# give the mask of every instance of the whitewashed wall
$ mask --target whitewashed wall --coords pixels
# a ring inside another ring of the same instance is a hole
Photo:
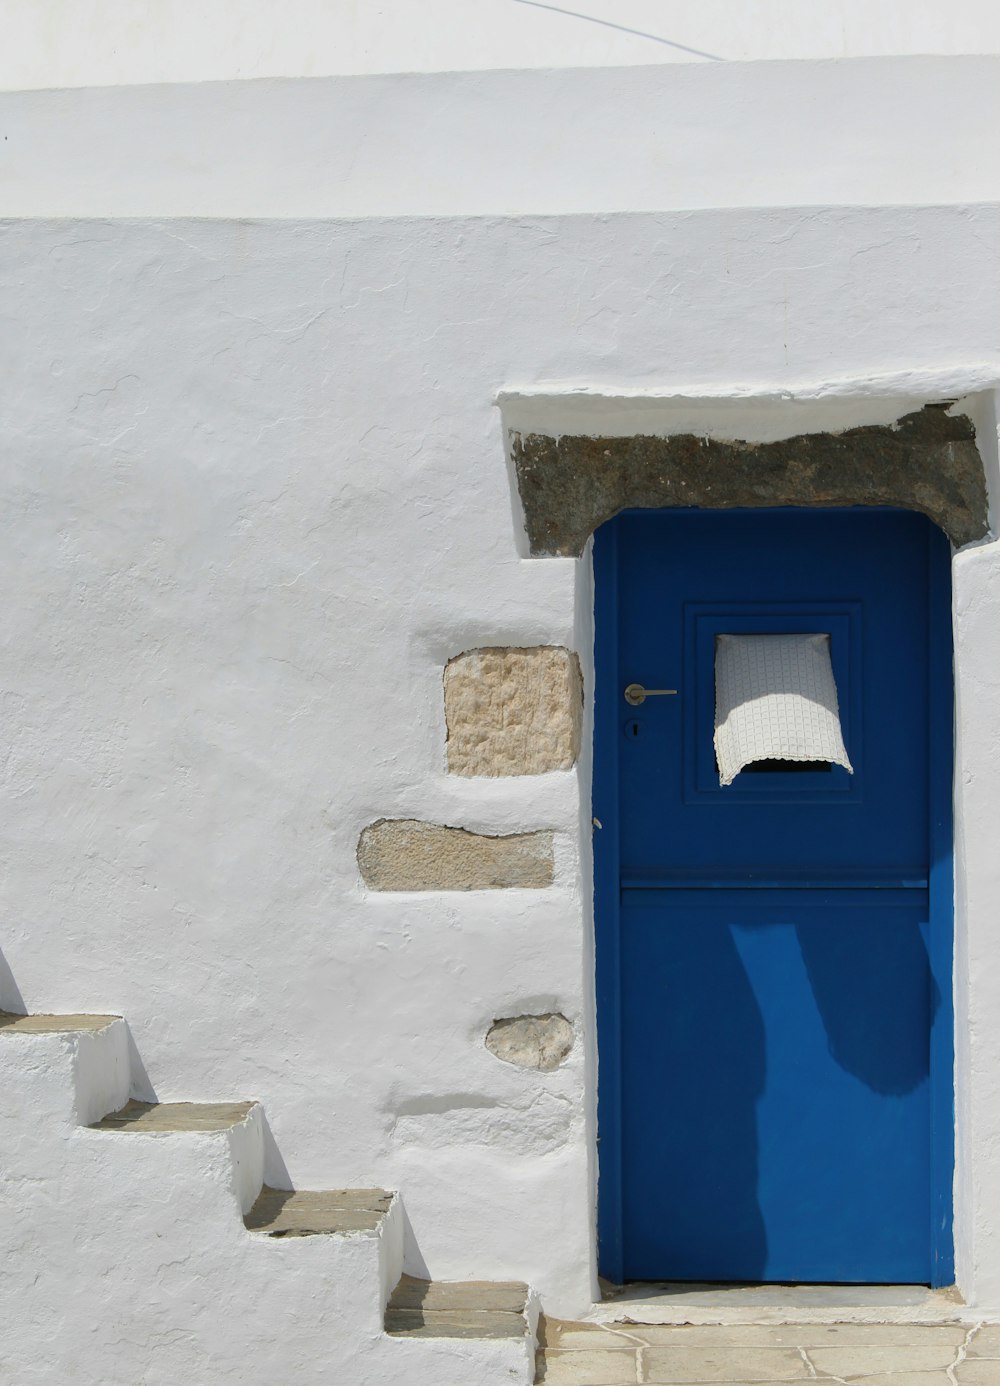
[[[1000,52],[1000,13],[989,0],[807,0],[630,0],[417,0],[204,0],[162,0],[155,5],[138,5],[132,0],[0,0],[0,90],[346,74],[750,61],[765,59],[832,59],[888,55],[988,53]]]
[[[774,169],[774,196],[812,181],[812,206],[734,207],[723,162],[701,184],[702,207],[545,209],[574,190],[561,153],[578,117],[581,75],[547,109],[555,120],[517,211],[489,206],[490,185],[442,162],[435,211],[405,184],[394,206],[324,207],[322,147],[275,140],[230,188],[241,209],[198,221],[203,171],[184,163],[200,132],[186,91],[156,95],[154,116],[128,92],[75,108],[66,95],[6,97],[7,159],[18,217],[0,225],[0,389],[2,393],[3,853],[0,1003],[125,1013],[153,1092],[162,1099],[260,1098],[272,1132],[270,1179],[305,1186],[381,1183],[405,1191],[409,1269],[438,1276],[525,1277],[557,1315],[582,1312],[593,1294],[593,1004],[586,760],[577,772],[486,783],[445,776],[441,671],[447,657],[479,644],[575,643],[588,661],[587,569],[571,560],[526,560],[518,550],[495,395],[508,388],[576,386],[703,395],[948,397],[972,391],[990,450],[990,387],[1000,381],[997,176],[974,116],[997,99],[994,64],[897,68],[916,122],[929,80],[964,91],[954,119],[980,140],[966,166],[980,205],[948,205],[951,174],[908,145],[906,105],[861,168],[831,152],[824,206],[814,164]],[[990,542],[956,559],[960,708],[960,1014],[970,1018],[960,1053],[960,1267],[966,1293],[1000,1311],[1000,1178],[990,1160],[1000,1122],[1000,970],[996,964],[993,823],[1000,798],[1000,660],[992,633],[1000,616],[1000,558]],[[557,831],[557,883],[551,891],[367,897],[354,855],[361,827],[380,816],[419,816],[490,832],[539,827]],[[582,1037],[568,1065],[549,1075],[498,1064],[481,1041],[495,1015],[560,1008]],[[94,174],[64,183],[27,155],[82,136],[92,118]],[[848,188],[902,168],[909,206],[843,206]],[[626,109],[632,74],[600,74],[607,110]],[[634,149],[635,181],[617,186],[623,202],[669,128]],[[313,214],[290,215],[280,187],[312,188]],[[345,118],[338,131],[363,167],[366,128]],[[493,100],[518,106],[518,79],[493,76]],[[157,213],[126,217],[160,172]],[[871,82],[869,64],[844,64],[844,82]],[[307,128],[316,85],[300,91],[299,128]],[[698,121],[688,109],[688,166],[694,168]],[[857,123],[883,110],[877,83]]]
[[[1000,126],[1000,57],[873,59],[835,63],[756,63],[637,69],[445,74],[0,94],[2,212],[17,217],[190,217],[298,219],[549,215],[755,207],[917,206],[993,202],[1000,187],[1000,146],[986,132]]]

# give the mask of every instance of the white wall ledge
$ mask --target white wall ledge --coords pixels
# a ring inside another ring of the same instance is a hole
[[[84,217],[335,218],[472,215],[501,216],[746,207],[917,206],[1000,201],[1000,148],[987,134],[1000,126],[1000,57],[911,57],[299,79],[13,92],[0,95],[0,183],[6,217]]]
[[[888,424],[930,402],[958,401],[1000,387],[1000,359],[945,367],[916,367],[858,377],[785,383],[735,381],[725,385],[627,388],[559,383],[507,387],[497,392],[494,402],[502,415],[504,433],[540,433],[555,437],[571,434],[594,437],[663,436],[686,432],[717,440],[771,442],[805,433],[835,432],[867,425]]]

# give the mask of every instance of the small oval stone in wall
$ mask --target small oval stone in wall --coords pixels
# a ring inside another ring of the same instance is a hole
[[[573,1027],[565,1017],[557,1013],[526,1015],[495,1020],[484,1041],[488,1050],[501,1061],[525,1068],[546,1071],[555,1070],[570,1054],[574,1041]]]

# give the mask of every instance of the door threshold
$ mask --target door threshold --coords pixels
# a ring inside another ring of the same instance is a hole
[[[595,1323],[677,1324],[884,1323],[963,1323],[999,1319],[1000,1315],[967,1308],[955,1287],[933,1290],[923,1285],[782,1284],[704,1284],[673,1282],[635,1282],[615,1287],[602,1282],[604,1297],[585,1317]]]

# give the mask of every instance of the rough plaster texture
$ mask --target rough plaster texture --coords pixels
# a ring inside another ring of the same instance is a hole
[[[469,776],[531,775],[572,768],[578,758],[582,725],[583,693],[579,659],[574,652],[558,647],[537,647],[530,649],[491,648],[468,651],[447,662],[444,685],[448,769],[452,773]]]
[[[402,1189],[408,1271],[421,1277],[527,1280],[552,1314],[582,1314],[594,1295],[595,1080],[589,735],[593,603],[588,559],[525,560],[517,548],[519,500],[504,468],[498,391],[590,386],[591,403],[564,399],[565,433],[608,437],[641,397],[676,397],[746,442],[892,420],[959,395],[995,474],[1000,179],[980,136],[1000,89],[993,66],[916,64],[895,86],[875,60],[853,87],[844,141],[823,97],[826,69],[762,73],[720,102],[719,75],[683,92],[683,116],[662,137],[678,153],[677,179],[642,166],[649,96],[614,103],[618,155],[632,175],[589,160],[588,133],[524,162],[528,183],[487,188],[496,108],[486,100],[453,173],[438,145],[437,180],[407,181],[373,156],[364,119],[297,140],[308,122],[270,126],[266,96],[250,125],[169,92],[141,93],[160,125],[100,94],[103,136],[61,98],[32,97],[34,114],[3,147],[20,209],[66,215],[0,225],[4,707],[2,1008],[128,1014],[132,1097],[221,1102],[255,1096],[268,1114],[262,1149],[269,1187]],[[205,1251],[221,1291],[205,1296],[188,1241],[204,1232],[196,1218],[172,1234],[169,1209],[187,1187],[165,1149],[195,1136],[84,1135],[113,1193],[89,1221],[93,1182],[60,1185],[66,1169],[33,1143],[16,1182],[0,1184],[4,1236],[53,1271],[64,1327],[51,1341],[31,1323],[32,1286],[11,1290],[17,1346],[61,1381],[95,1314],[66,1249],[73,1239],[113,1268],[106,1291],[130,1316],[117,1348],[130,1386],[165,1343],[165,1378],[176,1363],[178,1304],[206,1345],[244,1333],[229,1246]],[[1000,1196],[992,1153],[1000,1141],[1000,974],[996,953],[1000,551],[988,540],[954,559],[958,712],[959,1283],[969,1300],[1000,1309]],[[563,645],[580,653],[587,698],[581,760],[567,774],[475,780],[445,773],[441,669],[456,652],[483,646]],[[455,823],[488,837],[552,829],[556,879],[547,890],[364,892],[355,857],[361,829],[380,817]],[[493,1017],[562,1011],[580,1038],[562,1067],[544,1075],[496,1062],[482,1042]],[[316,179],[320,148],[361,175],[335,221],[309,219],[340,175]],[[11,1140],[34,1141],[27,1116],[52,1096],[41,1082],[14,1114]],[[381,91],[368,99],[397,140],[408,108]],[[750,143],[784,172],[773,179],[731,168]],[[285,220],[200,221],[171,214],[236,208]],[[577,106],[549,94],[568,130],[582,109],[605,122],[608,106]],[[164,1256],[129,1254],[139,1232],[164,1231]],[[143,1322],[132,1312],[139,1278],[158,1308]],[[648,213],[625,201],[655,194],[681,203]],[[297,1262],[281,1261],[290,1297],[304,1293]],[[290,1253],[324,1238],[255,1239]],[[456,125],[452,90],[440,88],[434,109]],[[237,146],[232,163],[214,159],[224,134]],[[60,139],[78,171],[62,180]],[[127,1090],[81,1122],[122,1106]]]
[[[531,553],[579,556],[593,529],[628,507],[680,507],[896,505],[929,515],[958,546],[983,538],[988,530],[988,504],[983,467],[971,419],[948,412],[944,406],[929,406],[890,425],[871,425],[828,434],[812,433],[766,443],[732,442],[686,434],[667,437],[514,436],[511,448]]]
[[[487,1033],[485,1043],[488,1050],[498,1059],[519,1067],[548,1072],[558,1068],[572,1052],[574,1040],[573,1027],[563,1015],[551,1014],[528,1015],[499,1019],[494,1022]]]
[[[540,832],[491,836],[414,820],[381,820],[365,828],[359,840],[358,863],[364,883],[374,891],[411,891],[488,890],[518,888],[546,888],[552,884],[554,868],[551,832]]]

